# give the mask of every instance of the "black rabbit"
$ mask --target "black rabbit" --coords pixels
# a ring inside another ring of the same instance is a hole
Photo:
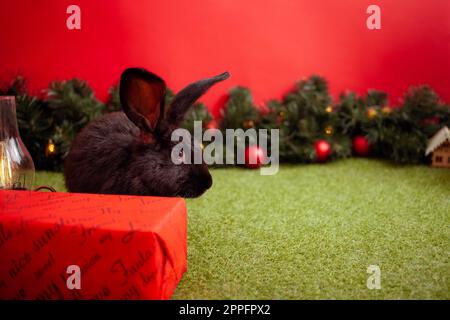
[[[178,142],[171,142],[171,132],[177,129],[192,104],[214,84],[230,77],[227,72],[220,75],[195,82],[187,86],[176,95],[166,111],[164,107],[166,88],[165,82],[158,76],[140,68],[129,68],[122,73],[120,84],[120,98],[123,111],[108,114],[88,124],[77,136],[73,142],[69,153],[65,161],[64,175],[67,189],[71,192],[164,196],[197,197],[212,186],[212,178],[205,164],[174,164],[171,158],[172,147]]]

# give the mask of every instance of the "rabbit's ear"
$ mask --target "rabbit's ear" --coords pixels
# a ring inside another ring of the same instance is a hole
[[[122,74],[120,82],[120,99],[123,111],[132,122],[142,130],[146,132],[154,132],[157,128],[161,117],[164,113],[164,102],[166,90],[165,82],[158,76],[149,72],[144,69],[136,68],[130,68],[125,70]]]
[[[193,83],[189,85],[176,94],[167,112],[167,120],[170,124],[175,125],[179,125],[182,120],[192,104],[202,95],[213,85],[218,82],[228,79],[230,75],[227,71],[221,74],[214,77],[204,79]]]

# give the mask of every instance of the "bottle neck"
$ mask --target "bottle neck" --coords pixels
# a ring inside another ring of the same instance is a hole
[[[0,96],[0,140],[6,140],[10,138],[19,136],[18,129],[16,114],[16,105],[14,96]]]

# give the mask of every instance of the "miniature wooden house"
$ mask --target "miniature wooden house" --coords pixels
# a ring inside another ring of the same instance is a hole
[[[450,168],[450,131],[448,127],[444,127],[436,133],[429,141],[426,151],[425,155],[432,153],[432,167],[445,167]]]

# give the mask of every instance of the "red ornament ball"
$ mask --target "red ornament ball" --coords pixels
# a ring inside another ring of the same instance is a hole
[[[328,158],[331,152],[331,148],[329,143],[325,140],[319,140],[315,142],[316,160],[319,162],[324,162],[329,159]]]
[[[352,143],[353,145],[353,150],[356,156],[367,156],[369,152],[369,143],[366,137],[362,136],[355,136]]]
[[[256,145],[248,146],[245,150],[245,167],[252,169],[256,169],[261,167],[263,163],[265,158],[264,151],[263,149]]]

